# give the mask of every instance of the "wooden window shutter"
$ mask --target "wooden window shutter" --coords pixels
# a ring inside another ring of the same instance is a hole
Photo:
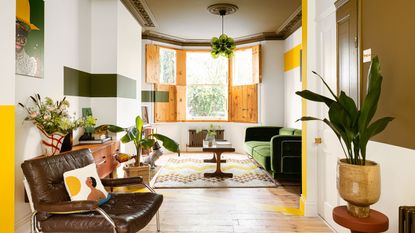
[[[155,122],[175,122],[176,120],[176,87],[173,85],[165,85],[155,84],[155,105],[154,103],[155,109]]]
[[[176,50],[176,66],[177,64],[176,73],[176,105],[177,103],[176,110],[177,110],[176,119],[178,121],[185,121],[186,119],[186,51],[182,50]]]
[[[146,58],[145,66],[146,72],[146,82],[149,83],[155,83],[155,84],[159,83],[160,77],[160,63],[159,46],[151,44],[147,44],[145,48]]]
[[[252,47],[252,65],[253,79],[253,83],[261,83],[262,81],[262,68],[261,53],[261,49],[260,45],[257,45]]]
[[[254,123],[258,122],[258,84],[253,84],[251,85],[231,86],[230,95],[230,120],[233,122],[239,122]]]

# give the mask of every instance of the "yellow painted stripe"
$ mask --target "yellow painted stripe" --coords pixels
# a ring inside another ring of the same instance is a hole
[[[302,68],[302,90],[307,89],[307,43],[308,37],[307,39],[308,21],[307,19],[308,15],[308,0],[302,0]],[[307,197],[307,125],[306,121],[302,121],[302,195],[300,201],[300,210],[304,215],[304,208]],[[303,116],[307,115],[307,104],[305,100],[306,99],[302,99],[302,114]]]
[[[300,53],[302,48],[302,44],[300,44],[288,51],[284,54],[284,71],[286,72],[290,70],[295,68],[300,67],[300,57],[301,59]]]
[[[0,172],[2,191],[0,195],[0,204],[1,208],[0,215],[0,232],[6,232],[10,233],[14,232],[14,170],[15,164],[14,165],[15,126],[15,106],[0,106],[0,127],[1,131],[0,136],[0,153],[1,159],[0,168]]]

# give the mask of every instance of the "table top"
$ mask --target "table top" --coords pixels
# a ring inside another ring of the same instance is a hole
[[[358,218],[350,215],[347,211],[347,206],[339,206],[333,209],[333,220],[340,225],[354,231],[363,232],[383,232],[388,230],[389,225],[389,221],[386,215],[382,214],[382,213],[372,209],[370,211],[369,217],[365,218]]]
[[[203,146],[203,151],[206,152],[213,152],[217,151],[228,152],[234,152],[235,150],[235,148],[231,145],[233,144],[228,143],[224,143],[221,141],[223,143],[215,143],[214,145],[210,146]]]

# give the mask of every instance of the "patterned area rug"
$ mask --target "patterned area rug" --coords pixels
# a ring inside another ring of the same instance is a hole
[[[277,183],[262,169],[254,162],[245,155],[235,154],[228,154],[222,155],[222,159],[226,159],[226,163],[221,163],[221,171],[233,174],[233,178],[205,178],[203,174],[207,172],[214,172],[216,169],[216,163],[206,163],[202,160],[212,158],[212,154],[184,154],[180,157],[171,158],[161,167],[159,171],[151,181],[151,185],[155,188],[228,188],[265,187],[276,187]]]

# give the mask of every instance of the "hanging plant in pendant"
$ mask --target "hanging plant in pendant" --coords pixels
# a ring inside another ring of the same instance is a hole
[[[229,58],[233,56],[233,52],[236,47],[234,39],[230,37],[224,33],[224,16],[230,14],[235,13],[238,8],[237,6],[230,4],[215,4],[208,7],[209,12],[216,15],[220,15],[222,20],[222,33],[219,37],[213,37],[211,40],[211,48],[212,46],[211,54],[213,58],[219,58],[217,57],[222,56],[228,58]]]

